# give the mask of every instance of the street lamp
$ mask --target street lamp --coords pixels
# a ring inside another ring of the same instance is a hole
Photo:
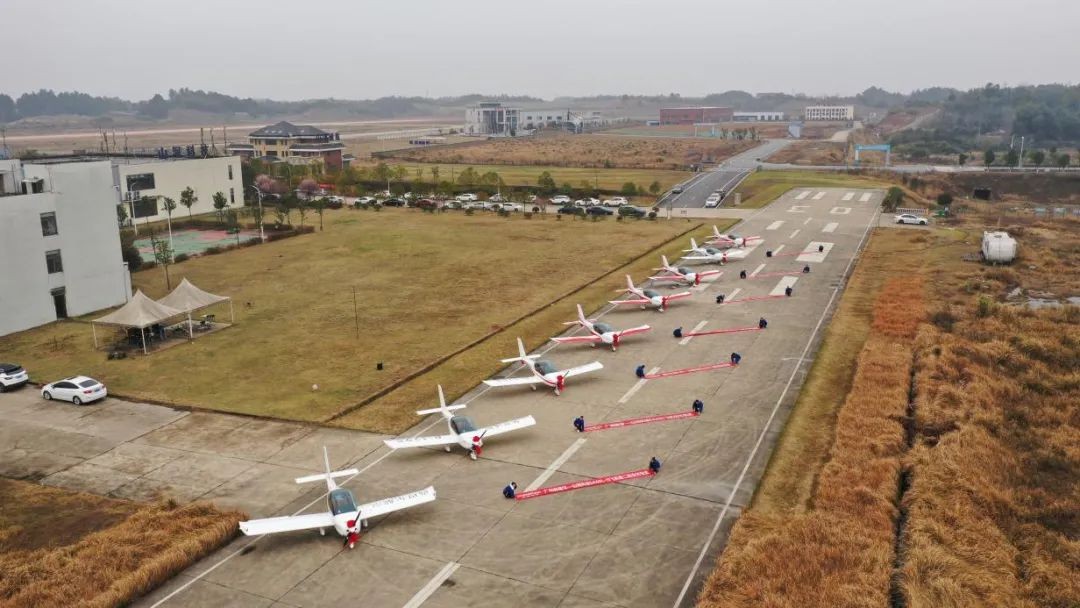
[[[265,242],[265,236],[263,226],[263,224],[262,191],[255,185],[248,185],[257,193],[257,202],[259,211],[258,215],[258,219],[260,238],[260,242]]]

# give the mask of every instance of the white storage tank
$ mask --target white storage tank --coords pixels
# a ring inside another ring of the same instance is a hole
[[[992,263],[1010,263],[1015,259],[1017,250],[1017,242],[1004,231],[986,231],[983,235],[981,252],[985,261]]]

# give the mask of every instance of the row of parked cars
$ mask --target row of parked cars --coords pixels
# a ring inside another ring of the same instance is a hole
[[[57,399],[71,402],[76,405],[84,405],[105,398],[107,394],[107,388],[103,383],[87,376],[72,376],[43,386],[41,390],[42,399],[49,400]],[[0,393],[16,389],[25,385],[29,382],[29,374],[22,366],[10,363],[0,363]]]

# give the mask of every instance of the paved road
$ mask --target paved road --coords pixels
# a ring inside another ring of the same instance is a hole
[[[721,189],[730,194],[738,183],[743,179],[764,159],[789,144],[791,140],[774,139],[765,141],[760,145],[730,158],[713,168],[699,174],[684,184],[684,191],[664,198],[660,203],[663,207],[680,208],[703,208],[707,197],[713,192]]]
[[[563,367],[601,360],[602,372],[570,381],[563,396],[517,388],[476,389],[462,399],[479,425],[532,413],[539,423],[533,428],[492,439],[478,462],[439,450],[390,451],[380,445],[382,436],[213,414],[193,414],[114,400],[84,408],[38,401],[30,390],[0,397],[0,470],[38,476],[50,483],[127,496],[168,484],[185,497],[208,497],[247,509],[255,517],[320,510],[322,491],[292,484],[293,476],[317,471],[318,446],[327,442],[336,466],[357,466],[362,474],[346,483],[364,501],[434,484],[437,502],[377,519],[355,551],[343,550],[339,539],[304,533],[238,539],[138,602],[138,606],[491,606],[689,606],[723,546],[728,530],[749,500],[817,348],[823,325],[868,229],[876,224],[881,191],[815,189],[795,190],[745,219],[738,231],[765,237],[745,260],[728,266],[717,281],[693,288],[694,297],[674,303],[665,314],[629,307],[595,313],[619,328],[649,323],[654,331],[625,340],[618,352],[563,345],[549,355]],[[499,490],[508,482],[544,486],[639,469],[655,454],[665,463],[659,476],[518,502],[503,500]],[[706,403],[702,417],[578,435],[570,420],[581,414],[590,423],[687,410],[695,397]],[[641,382],[633,374],[639,364],[666,371],[726,360],[733,350],[744,355],[740,367]],[[673,327],[714,329],[755,325],[762,315],[770,320],[767,331],[674,340]],[[722,292],[732,299],[782,292],[785,281],[794,282],[795,297],[717,306],[714,297]],[[439,421],[428,417],[407,434],[443,433]],[[765,257],[767,248],[780,253],[811,251],[809,258]],[[799,270],[807,262],[813,272],[783,277],[769,273]],[[757,278],[738,279],[741,268]],[[51,464],[34,473],[36,461]]]

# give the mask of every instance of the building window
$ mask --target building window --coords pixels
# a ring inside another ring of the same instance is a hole
[[[40,213],[42,232],[43,236],[50,236],[58,234],[58,230],[55,212]]]
[[[154,216],[158,214],[157,198],[153,197],[143,197],[135,200],[133,205],[134,209],[133,216],[135,218],[142,218]]]
[[[153,173],[143,173],[141,174],[133,174],[126,177],[127,190],[132,191],[151,190],[155,188],[155,181]]]
[[[48,273],[51,274],[63,272],[61,254],[60,250],[46,251],[46,260]]]
[[[233,172],[233,167],[230,163],[228,166],[228,177],[229,181],[234,179]]]
[[[230,188],[230,202],[231,204],[235,204],[235,197],[234,188]]]

